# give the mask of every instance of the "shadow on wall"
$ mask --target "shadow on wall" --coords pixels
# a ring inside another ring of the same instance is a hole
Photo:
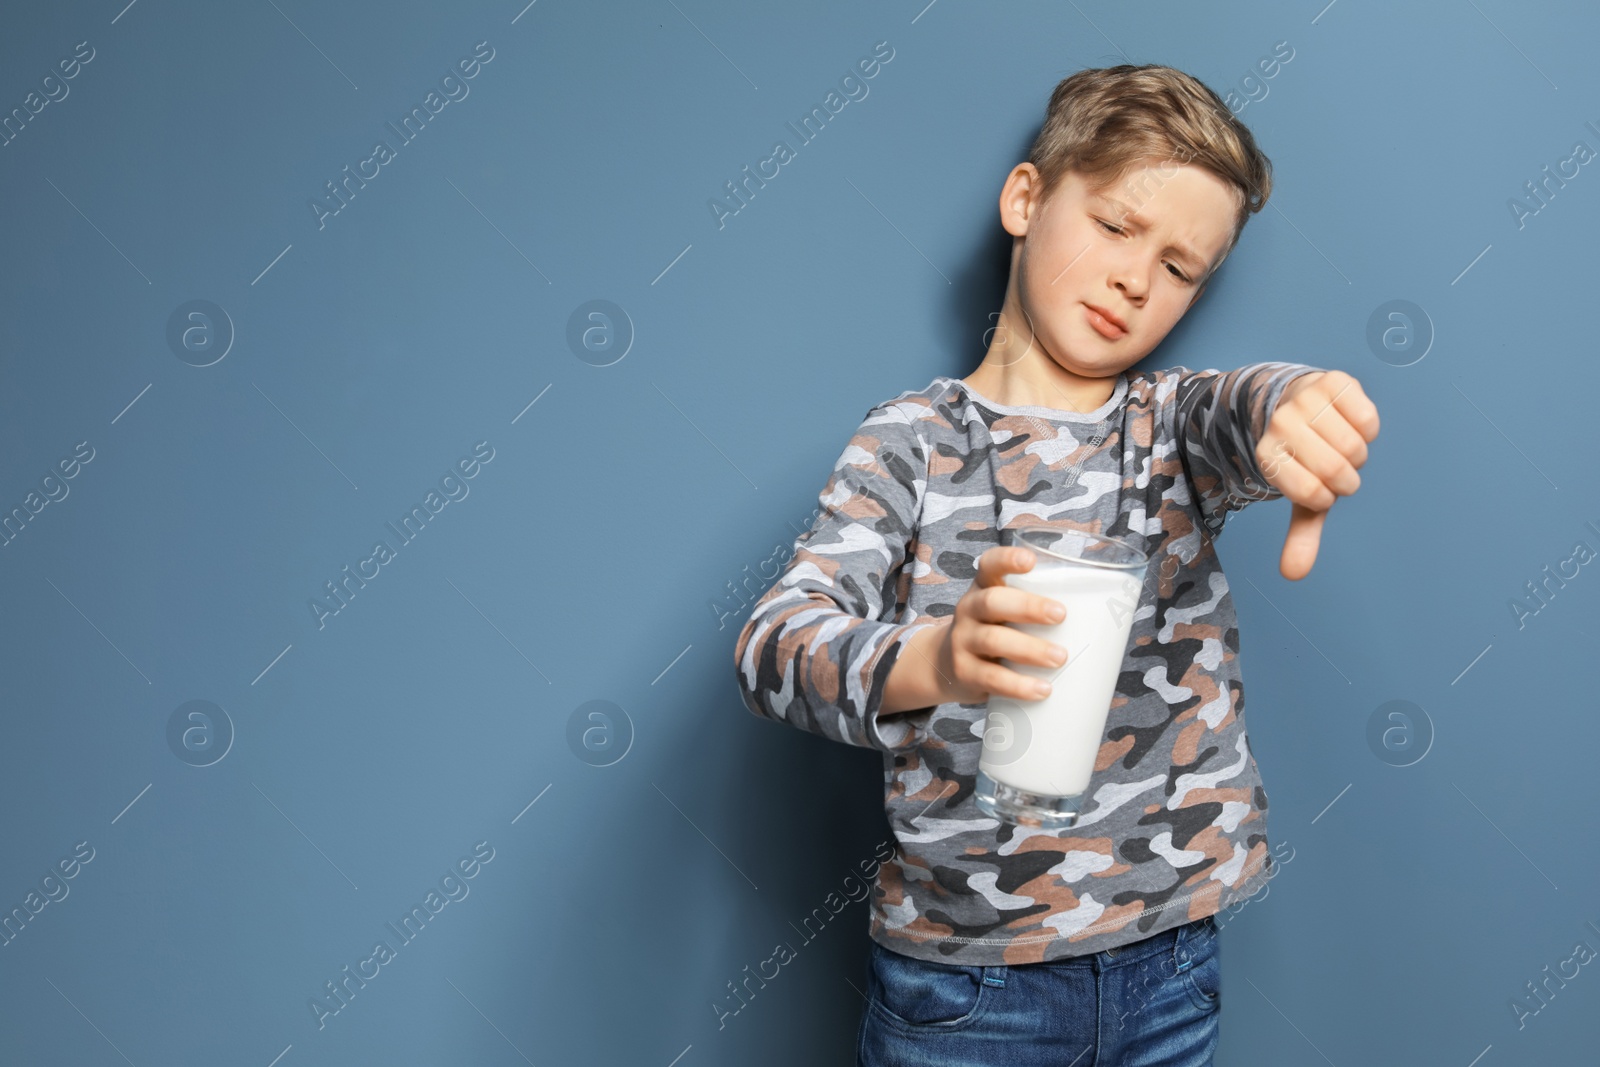
[[[682,691],[710,696],[638,716],[638,730],[655,735],[614,766],[595,768],[587,819],[604,830],[582,855],[566,857],[573,912],[593,919],[548,927],[528,918],[528,951],[562,962],[567,982],[591,979],[615,1001],[652,1005],[640,1031],[658,1042],[670,1031],[722,1063],[749,1042],[788,1041],[801,1006],[849,1004],[824,1028],[812,1017],[796,1035],[812,1051],[852,1045],[862,1003],[840,978],[864,990],[870,901],[859,893],[831,916],[825,909],[865,881],[860,872],[892,837],[882,805],[883,755],[875,750],[847,746],[753,716],[742,704],[733,674],[734,644],[756,601],[777,579],[764,576],[739,605],[729,600],[723,625],[708,632]],[[995,172],[992,195],[976,218],[972,249],[942,305],[948,349],[943,360],[919,366],[899,388],[918,388],[938,373],[964,377],[979,366],[1005,295],[1013,239],[998,223],[998,196],[1009,166]],[[774,514],[814,517],[826,472],[811,464],[788,477],[790,504],[773,504]],[[645,1037],[611,1033],[608,1052]],[[833,457],[838,440],[815,441],[817,454]],[[795,530],[788,530],[780,564],[790,562]],[[762,543],[741,554],[756,560],[772,550]],[[1014,160],[1024,159],[1033,135],[1020,142]],[[631,914],[634,919],[607,924],[603,916]]]
[[[953,278],[949,298],[942,303],[946,322],[936,335],[946,339],[946,353],[938,365],[920,368],[902,388],[918,388],[939,374],[963,378],[977,368],[989,344],[988,332],[994,327],[1004,301],[1014,239],[999,223],[999,195],[1011,167],[1024,160],[1038,131],[1034,131],[1018,145],[1011,163],[996,168],[988,195],[983,203],[972,205],[968,215],[976,228],[971,252]]]

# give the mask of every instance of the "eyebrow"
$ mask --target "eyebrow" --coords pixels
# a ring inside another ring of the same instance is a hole
[[[1150,223],[1145,218],[1130,210],[1120,201],[1104,194],[1091,194],[1092,198],[1111,205],[1118,210],[1119,216],[1148,229]],[[1177,243],[1171,246],[1177,253],[1190,261],[1191,266],[1197,266],[1201,275],[1207,273],[1210,265],[1189,244]]]

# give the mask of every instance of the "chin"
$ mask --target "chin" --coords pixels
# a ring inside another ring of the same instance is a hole
[[[1109,341],[1090,328],[1086,338],[1076,346],[1077,358],[1073,360],[1083,370],[1075,370],[1071,367],[1065,368],[1083,376],[1098,377],[1113,375],[1137,360],[1132,354],[1135,350],[1129,342],[1131,338],[1126,335],[1116,341]]]

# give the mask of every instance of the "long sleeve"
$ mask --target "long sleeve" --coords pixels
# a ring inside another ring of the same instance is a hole
[[[1280,499],[1283,492],[1270,485],[1254,454],[1284,388],[1295,378],[1324,369],[1288,362],[1262,362],[1224,373],[1214,369],[1194,371],[1179,366],[1171,371],[1179,376],[1174,398],[1175,435],[1178,451],[1196,498],[1195,503],[1212,538],[1220,533],[1230,511],[1241,510],[1252,501]]]
[[[774,585],[757,601],[737,640],[734,654],[742,699],[750,712],[846,744],[894,752],[916,742],[917,727],[903,714],[878,721],[886,680],[907,638],[937,620],[899,623],[910,575],[905,569],[926,486],[928,451],[911,423],[892,402],[871,408],[840,456],[819,498],[820,514],[810,529],[795,541],[795,553]]]

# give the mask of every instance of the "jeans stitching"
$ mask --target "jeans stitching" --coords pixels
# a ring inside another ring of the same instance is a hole
[[[869,989],[869,994],[878,994],[869,997],[868,1012],[876,1010],[879,1020],[906,1034],[953,1033],[959,1032],[970,1026],[984,1014],[992,997],[988,990],[991,986],[981,978],[976,982],[977,996],[972,1008],[965,1014],[954,1019],[935,1022],[915,1022],[901,1017],[889,1008],[881,995],[881,980],[878,989]],[[914,957],[904,957],[915,965],[940,966]],[[968,965],[948,965],[960,968]]]
[[[1195,977],[1195,965],[1200,962],[1186,950],[1185,946],[1189,943],[1191,930],[1185,927],[1180,934],[1179,943],[1174,952],[1182,952],[1183,958],[1182,969],[1186,985],[1191,995],[1192,1002],[1202,1010],[1209,1011],[1216,1007],[1220,999],[1220,994],[1210,995],[1200,988]],[[1208,935],[1213,939],[1212,952],[1216,953],[1215,932],[1211,931]]]
[[[870,1001],[869,1011],[876,1010],[879,1020],[894,1029],[910,1035],[947,1034],[958,1033],[968,1028],[984,1014],[989,1000],[989,995],[980,983],[977,1000],[970,1012],[955,1019],[936,1022],[914,1022],[905,1019],[894,1013],[880,1001]]]

